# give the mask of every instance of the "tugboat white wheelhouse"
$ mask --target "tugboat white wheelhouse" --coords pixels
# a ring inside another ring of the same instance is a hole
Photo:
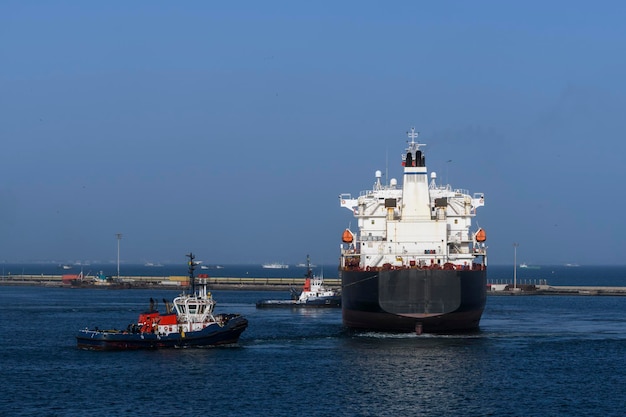
[[[377,171],[373,189],[361,192],[357,199],[350,194],[340,194],[340,205],[352,212],[358,223],[358,233],[347,229],[343,232],[340,263],[340,274],[342,281],[342,313],[344,325],[351,328],[381,331],[443,333],[477,330],[485,306],[487,258],[484,229],[470,231],[472,220],[478,208],[484,206],[484,193],[470,195],[468,191],[437,184],[435,172],[430,174],[430,182],[423,152],[420,148],[426,145],[415,142],[418,134],[413,127],[408,134],[410,141],[402,157],[403,185],[392,179],[386,184],[381,183],[382,172]]]

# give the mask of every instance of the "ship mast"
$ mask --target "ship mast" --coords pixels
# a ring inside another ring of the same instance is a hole
[[[190,287],[191,295],[195,295],[195,279],[194,275],[195,265],[194,261],[195,257],[191,252],[185,256],[189,258],[188,266],[189,266],[189,282]]]

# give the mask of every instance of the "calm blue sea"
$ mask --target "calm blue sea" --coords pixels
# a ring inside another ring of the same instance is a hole
[[[255,301],[262,298],[289,298],[289,292],[213,291],[220,312],[239,312],[247,316],[251,324],[242,336],[238,347],[136,352],[92,352],[75,349],[74,332],[86,326],[124,327],[148,306],[149,298],[174,298],[176,290],[106,290],[0,286],[0,416],[109,416],[113,415],[152,416],[283,416],[306,415],[335,416],[624,416],[626,376],[626,297],[598,296],[543,296],[489,297],[479,333],[443,336],[346,331],[342,326],[340,309],[314,310],[255,309]],[[542,269],[527,273],[551,274],[554,285],[625,285],[626,267],[599,268]],[[334,276],[324,269],[325,276]]]

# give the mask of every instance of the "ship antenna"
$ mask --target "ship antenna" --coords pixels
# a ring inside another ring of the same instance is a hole
[[[195,295],[195,279],[194,275],[195,265],[194,261],[195,257],[190,251],[190,253],[186,255],[189,259],[188,265],[189,267],[189,275],[190,283],[191,295]]]
[[[312,278],[312,271],[310,265],[310,257],[308,253],[307,255],[306,263],[307,267],[307,272],[305,276],[305,277],[310,278]]]
[[[426,145],[415,141],[418,137],[420,133],[415,131],[415,127],[411,127],[411,129],[407,134],[407,135],[411,141],[407,141],[408,146],[407,151],[418,151],[420,146],[424,146]]]
[[[386,150],[386,163],[385,180],[385,185],[386,187],[389,186],[389,182],[388,169],[389,165],[388,158],[388,147]]]

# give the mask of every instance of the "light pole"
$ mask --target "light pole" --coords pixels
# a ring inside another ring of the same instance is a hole
[[[519,245],[519,243],[513,243],[514,249],[514,290],[516,290],[516,275],[517,265],[516,256],[517,248]]]
[[[122,237],[122,234],[120,233],[116,233],[117,241],[117,278],[119,282],[120,276],[120,241]]]

